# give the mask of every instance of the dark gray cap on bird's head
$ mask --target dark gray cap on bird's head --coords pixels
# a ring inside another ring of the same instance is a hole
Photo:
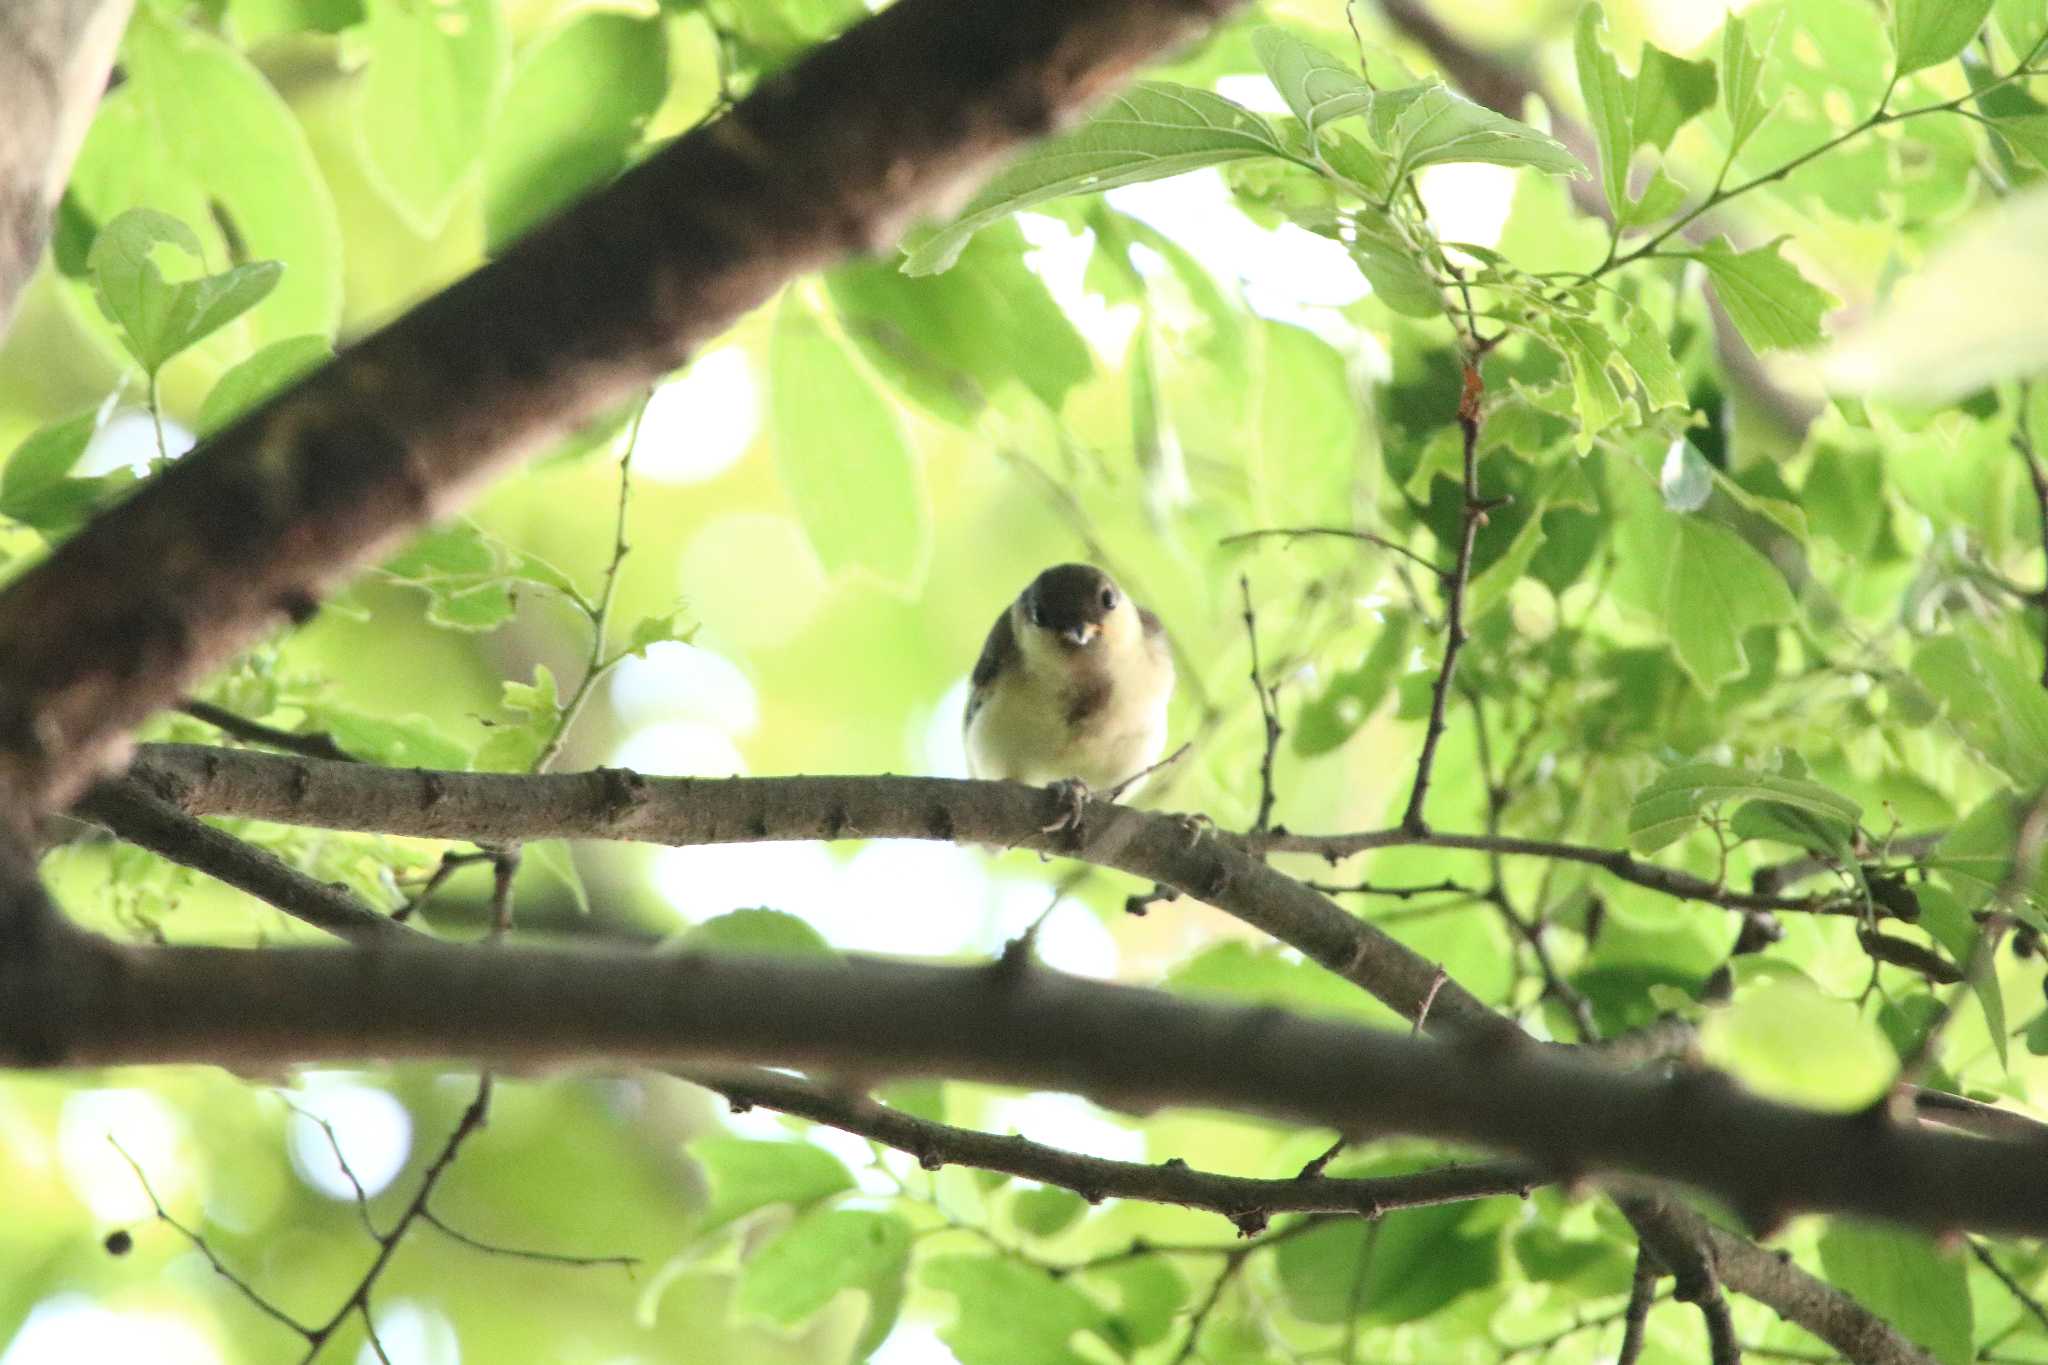
[[[1121,602],[1121,594],[1113,579],[1103,571],[1087,564],[1071,563],[1051,567],[1040,574],[1025,591],[1021,600],[1027,622],[1074,647],[1086,646],[1099,632],[1102,623]]]

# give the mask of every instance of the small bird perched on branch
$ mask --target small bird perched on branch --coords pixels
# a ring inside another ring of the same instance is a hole
[[[1159,761],[1167,740],[1168,704],[1176,681],[1169,649],[1159,618],[1130,600],[1107,573],[1090,565],[1069,563],[1044,570],[995,620],[973,671],[964,722],[969,771],[974,777],[1066,786],[1076,809],[1081,789],[1116,792]]]

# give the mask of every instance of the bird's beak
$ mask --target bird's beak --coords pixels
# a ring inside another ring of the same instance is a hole
[[[1091,622],[1085,622],[1068,628],[1062,632],[1064,637],[1074,645],[1086,647],[1099,633],[1099,626]]]

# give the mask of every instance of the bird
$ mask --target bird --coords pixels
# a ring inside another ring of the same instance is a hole
[[[969,772],[974,777],[1060,787],[1073,810],[1089,790],[1119,796],[1158,763],[1168,736],[1168,708],[1176,676],[1160,618],[1131,600],[1107,572],[1086,563],[1063,563],[1044,570],[996,618],[973,669],[963,723]]]

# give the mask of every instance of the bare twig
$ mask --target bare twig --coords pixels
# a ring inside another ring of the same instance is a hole
[[[173,1229],[204,1257],[213,1270],[253,1306],[273,1320],[302,1336],[310,1338],[312,1331],[266,1297],[225,1263],[202,1236],[171,1215],[156,1194],[139,1162],[109,1133],[107,1141],[131,1168],[153,1208],[155,1217]]]
[[[1282,733],[1274,694],[1277,689],[1266,686],[1261,674],[1255,615],[1251,601],[1248,576],[1240,575],[1242,611],[1250,653],[1250,678],[1259,702],[1263,722],[1264,744],[1260,768],[1260,800],[1252,831],[1253,835],[1262,834],[1269,828],[1270,817],[1276,798],[1273,777],[1275,755]]]
[[[1226,546],[1272,537],[1298,538],[1311,537],[1330,537],[1350,539],[1368,543],[1403,557],[1425,570],[1440,580],[1448,580],[1450,573],[1409,548],[1376,533],[1360,529],[1336,527],[1274,527],[1247,531],[1224,537],[1217,543]]]
[[[2048,1312],[2041,1300],[2031,1293],[1995,1259],[1990,1250],[1979,1238],[1967,1238],[1967,1244],[1974,1258],[1990,1272],[2022,1307],[2044,1330],[2048,1330]]]
[[[2022,459],[2034,493],[2039,517],[2043,551],[2048,554],[2048,472],[2038,454],[2031,427],[2031,384],[2023,382],[2018,387],[2018,415],[2010,439],[2014,449]],[[2035,596],[2035,602],[2048,606],[2048,579],[2044,579],[2044,585]],[[2044,646],[2044,665],[2041,679],[2043,687],[2048,687],[2048,646]]]
[[[1482,499],[1478,489],[1477,454],[1484,390],[1476,356],[1467,356],[1457,418],[1462,438],[1463,488],[1460,536],[1455,564],[1444,584],[1446,607],[1446,637],[1443,659],[1433,688],[1430,713],[1402,826],[1411,836],[1429,833],[1424,812],[1437,747],[1446,726],[1446,708],[1459,654],[1467,638],[1464,619],[1465,600],[1478,528],[1484,524],[1488,510],[1499,502]]]
[[[1660,1270],[1655,1258],[1647,1249],[1639,1246],[1632,1281],[1630,1295],[1623,1314],[1624,1330],[1615,1365],[1637,1365],[1644,1345],[1647,1317],[1654,1298]]]
[[[309,757],[351,762],[353,758],[326,732],[303,733],[284,730],[247,719],[228,709],[198,699],[188,699],[178,704],[178,710],[219,730],[235,739]]]
[[[1522,1163],[1480,1163],[1375,1179],[1269,1179],[1212,1174],[1173,1160],[1158,1164],[1116,1161],[1068,1152],[1019,1137],[986,1133],[913,1116],[837,1086],[757,1068],[683,1068],[676,1074],[723,1095],[736,1106],[772,1109],[864,1137],[913,1156],[927,1170],[953,1164],[1002,1172],[1075,1191],[1088,1199],[1127,1198],[1213,1211],[1244,1227],[1286,1212],[1324,1212],[1375,1216],[1392,1210],[1509,1194],[1520,1196],[1544,1182],[1536,1169]]]

